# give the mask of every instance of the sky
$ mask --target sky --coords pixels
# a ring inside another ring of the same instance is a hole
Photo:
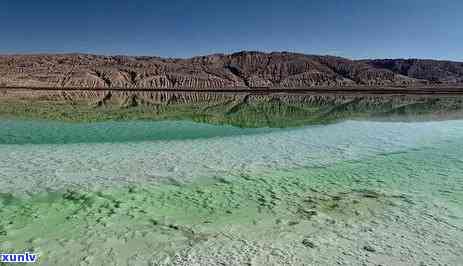
[[[463,61],[463,0],[322,0],[318,1],[302,0],[176,0],[163,1],[143,0],[82,0],[78,1],[72,0],[0,0],[0,54],[35,53],[67,53],[74,52],[111,55],[119,54],[130,55],[144,55],[168,57],[187,57],[217,53],[230,53],[244,50],[263,51],[286,51],[313,54],[328,54],[356,59],[365,58],[427,58]]]

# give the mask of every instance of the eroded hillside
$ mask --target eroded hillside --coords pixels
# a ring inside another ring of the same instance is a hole
[[[299,88],[334,87],[364,85],[371,86],[410,86],[428,84],[457,84],[463,82],[463,63],[456,62],[412,59],[408,60],[367,60],[355,61],[339,57],[310,55],[281,52],[270,53],[252,52],[240,52],[228,55],[217,54],[186,59],[167,59],[155,57],[106,56],[79,54],[49,55],[10,55],[0,56],[0,86],[61,87],[111,88],[164,88],[168,89],[181,88],[203,89],[261,87]]]

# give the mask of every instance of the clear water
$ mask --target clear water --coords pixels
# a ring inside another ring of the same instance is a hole
[[[0,194],[15,194],[15,200],[5,196],[2,201],[4,222],[0,223],[7,235],[0,238],[5,249],[39,248],[45,262],[60,264],[63,252],[73,253],[73,263],[101,264],[108,263],[106,254],[117,251],[116,264],[144,265],[149,262],[184,265],[229,263],[239,265],[251,260],[258,265],[304,264],[331,265],[342,262],[348,265],[420,265],[457,264],[463,258],[463,121],[404,123],[349,121],[337,124],[289,129],[248,129],[183,122],[112,122],[92,124],[75,124],[22,121],[0,121]],[[301,242],[308,235],[318,248],[308,250]],[[56,196],[52,191],[60,192],[71,189],[82,196]],[[364,250],[363,244],[373,245],[378,251],[372,253]],[[306,215],[315,210],[317,214],[313,218]]]
[[[463,128],[463,121],[416,123],[390,123],[350,121],[326,126],[311,126],[292,130],[244,129],[225,126],[216,126],[186,122],[153,122],[82,124],[51,123],[7,121],[1,124],[7,128],[0,133],[0,139],[3,143],[0,147],[0,192],[62,189],[75,184],[91,187],[103,185],[132,182],[153,182],[169,180],[178,182],[193,181],[197,178],[236,177],[245,174],[253,175],[272,172],[278,170],[330,165],[340,161],[358,160],[383,154],[402,152],[429,147],[450,141],[459,142]]]
[[[219,136],[227,136],[252,134],[270,132],[278,129],[261,128],[249,129],[243,129],[230,126],[216,126],[183,121],[137,122],[139,121],[125,122],[76,123],[71,123],[47,121],[29,121],[7,120],[0,120],[0,144],[58,144],[81,143],[101,143],[132,142],[162,140],[177,140],[188,139],[209,138]]]

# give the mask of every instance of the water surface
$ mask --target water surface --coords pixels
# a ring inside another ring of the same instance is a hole
[[[197,123],[185,121],[167,121],[145,122],[138,121],[118,122],[76,123],[71,123],[51,121],[17,120],[0,120],[0,144],[58,144],[81,143],[131,142],[165,140],[174,140],[207,138],[224,136],[243,135],[262,133],[274,131],[279,129],[260,128],[246,129],[229,126],[216,126],[208,124]]]
[[[2,250],[36,250],[44,263],[143,265],[150,263],[161,265],[221,264],[242,265],[251,262],[257,265],[332,265],[336,264],[357,265],[419,265],[458,264],[463,258],[463,120],[409,123],[389,122],[349,121],[335,124],[282,129],[247,129],[179,121],[155,122],[112,122],[85,124],[4,120],[0,122],[0,204],[1,208],[0,237]],[[68,254],[68,261],[63,262],[64,254]]]

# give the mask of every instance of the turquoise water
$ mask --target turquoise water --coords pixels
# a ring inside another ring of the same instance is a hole
[[[10,120],[0,122],[0,211],[3,219],[0,223],[0,250],[37,249],[44,264],[53,265],[148,265],[242,265],[251,262],[256,265],[421,265],[457,265],[463,258],[463,120],[407,123],[359,121],[347,121],[336,124],[284,129],[249,129],[184,122],[112,122],[88,124],[75,124]],[[373,246],[376,252],[366,251],[364,245]],[[64,253],[70,256],[64,262]]]
[[[244,129],[225,126],[216,126],[186,122],[142,122],[124,123],[118,122],[95,124],[70,124],[12,121],[4,121],[7,130],[1,130],[0,137],[3,143],[0,147],[0,192],[49,190],[62,189],[69,185],[79,185],[88,187],[110,186],[135,182],[190,182],[200,178],[232,178],[247,174],[254,175],[271,172],[276,170],[326,166],[342,161],[359,160],[383,154],[395,153],[435,146],[447,141],[460,141],[463,128],[463,121],[415,123],[392,123],[349,121],[337,124],[280,130],[276,129]]]
[[[29,121],[7,120],[0,120],[0,144],[60,144],[77,143],[128,142],[164,140],[174,140],[206,138],[225,136],[242,135],[262,133],[275,131],[279,129],[262,128],[250,129],[243,129],[230,126],[216,126],[183,121],[136,122],[138,121],[126,122],[75,123],[44,121]]]

